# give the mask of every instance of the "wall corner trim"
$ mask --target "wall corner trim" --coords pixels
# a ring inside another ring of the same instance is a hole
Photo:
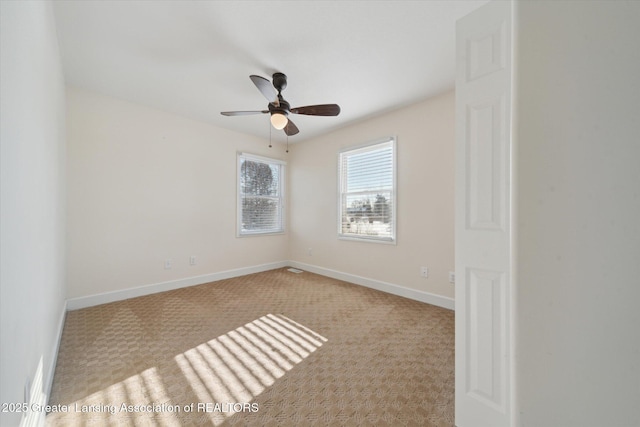
[[[46,397],[46,403],[48,404],[56,368],[57,364],[57,360],[66,318],[66,314],[68,310],[68,305],[67,301],[64,301],[58,323],[55,344],[52,350],[52,355],[50,364],[47,366],[46,375],[43,386],[43,392]]]

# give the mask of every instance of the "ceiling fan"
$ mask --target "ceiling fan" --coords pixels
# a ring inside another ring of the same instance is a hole
[[[273,84],[263,77],[251,74],[250,78],[261,93],[269,100],[268,109],[256,111],[237,111],[221,112],[222,115],[229,116],[235,116],[271,113],[271,123],[275,129],[282,130],[289,136],[295,135],[300,132],[296,125],[288,118],[289,114],[299,114],[319,116],[337,116],[340,112],[340,107],[336,104],[329,104],[315,105],[291,108],[289,103],[283,98],[281,92],[287,87],[287,75],[278,72],[273,74]]]

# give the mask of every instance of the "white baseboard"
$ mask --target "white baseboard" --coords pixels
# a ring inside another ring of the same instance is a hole
[[[270,270],[289,266],[289,262],[285,261],[272,263],[230,270],[204,275],[169,281],[116,291],[109,292],[83,297],[74,298],[67,300],[67,310],[74,310],[127,299],[152,294],[216,281]]]
[[[281,261],[273,263],[259,265],[170,281],[83,297],[74,298],[67,300],[66,310],[74,310],[127,299],[211,282],[290,266],[314,273],[341,280],[400,296],[453,310],[455,309],[454,299],[385,282],[295,261]]]
[[[289,265],[296,268],[303,270],[367,287],[392,294],[430,304],[452,310],[455,310],[455,299],[413,289],[408,288],[398,285],[333,270],[317,266],[290,260]]]

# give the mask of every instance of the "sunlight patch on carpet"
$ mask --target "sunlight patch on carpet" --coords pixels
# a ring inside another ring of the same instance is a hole
[[[76,414],[84,425],[114,425],[119,423],[149,425],[178,426],[182,424],[176,415],[191,412],[199,424],[204,417],[217,426],[237,412],[252,412],[251,401],[320,347],[328,339],[283,315],[268,314],[227,333],[177,355],[174,360],[179,368],[176,373],[179,377],[183,377],[198,398],[195,403],[173,402],[166,387],[170,387],[180,381],[174,376],[163,377],[157,367],[152,367],[69,404],[54,405],[48,409],[47,422],[51,425],[62,425],[70,414]]]
[[[320,347],[328,339],[283,315],[268,314],[223,335],[184,352],[174,358],[195,393],[201,402],[225,405],[229,411],[215,411],[207,414],[214,425],[219,425],[235,413],[235,408],[240,408],[249,403],[282,376]]]
[[[63,404],[53,405],[49,408],[50,412],[47,417],[47,425],[64,425],[68,422],[66,416],[71,413],[78,414],[83,425],[114,425],[114,418],[121,420],[126,420],[132,424],[156,424],[166,426],[177,426],[181,425],[176,415],[182,411],[182,407],[173,403],[167,394],[163,380],[154,366],[142,372],[69,404]]]

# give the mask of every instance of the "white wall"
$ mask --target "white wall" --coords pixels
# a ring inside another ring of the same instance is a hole
[[[23,402],[25,382],[28,378],[32,381],[41,356],[44,363],[45,389],[52,377],[59,329],[64,313],[65,285],[65,150],[64,85],[51,4],[47,2],[2,2],[0,6],[0,83],[1,112],[0,116],[1,202],[0,335],[0,402]],[[0,420],[1,425],[18,425],[20,414],[1,412]]]
[[[517,403],[521,426],[640,426],[640,308],[640,165],[640,49],[640,2],[537,2],[521,1],[516,8],[516,64],[515,141],[517,153],[515,159],[517,206],[516,346]]]
[[[236,151],[245,151],[287,160],[282,145],[269,149],[265,140],[228,131],[172,114],[86,91],[71,88],[67,90],[68,120],[68,262],[69,298],[83,297],[161,283],[286,260],[287,235],[236,238]],[[163,263],[167,258],[173,261],[172,269],[166,270]],[[197,265],[189,266],[190,255],[197,256]]]
[[[448,271],[454,269],[453,227],[454,205],[454,96],[452,91],[417,104],[341,129],[330,134],[294,145],[291,150],[290,197],[291,220],[289,258],[296,262],[383,282],[447,298],[453,298],[454,286],[448,282]],[[397,200],[397,245],[367,243],[337,239],[337,155],[341,149],[393,135],[397,136],[398,195]],[[419,266],[428,266],[430,275],[427,279],[420,277]],[[308,248],[312,248],[312,256],[308,255]]]

